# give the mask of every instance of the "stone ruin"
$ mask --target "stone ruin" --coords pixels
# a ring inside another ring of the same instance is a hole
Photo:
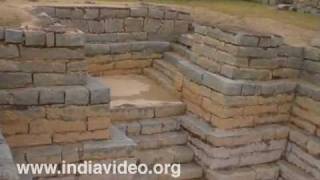
[[[233,27],[223,27],[200,24],[193,20],[189,13],[168,7],[143,4],[145,5],[111,7],[91,5],[65,6],[38,6],[33,9],[35,14],[46,14],[42,28],[16,28],[6,27],[0,28],[0,126],[2,134],[0,138],[0,179],[45,179],[56,180],[61,179],[80,180],[101,178],[87,175],[48,177],[44,175],[24,176],[20,178],[15,168],[15,163],[43,163],[80,162],[85,160],[100,161],[121,160],[125,159],[137,163],[182,163],[182,179],[235,180],[320,180],[320,43],[315,40],[309,47],[295,47],[284,43],[283,38],[273,34],[263,34]],[[180,101],[173,103],[111,106],[113,89],[98,78],[117,74],[142,74],[153,79],[177,96]],[[171,177],[160,175],[156,176],[104,175],[102,179],[170,179]]]

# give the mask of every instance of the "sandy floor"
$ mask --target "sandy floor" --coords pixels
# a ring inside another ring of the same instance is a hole
[[[167,103],[171,103],[179,101],[179,99],[170,93],[154,81],[144,76],[140,75],[117,75],[113,76],[109,76],[99,78],[108,85],[111,89],[111,106],[130,105],[153,105]]]

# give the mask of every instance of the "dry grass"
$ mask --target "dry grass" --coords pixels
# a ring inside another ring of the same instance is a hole
[[[258,31],[279,34],[286,38],[287,43],[298,45],[306,45],[313,37],[317,35],[320,28],[320,18],[312,15],[304,14],[293,12],[275,10],[273,7],[262,5],[254,2],[239,0],[144,0],[144,2],[150,2],[164,4],[185,9],[191,12],[197,21],[213,24],[225,24],[239,26],[249,28]],[[0,26],[4,25],[9,26],[20,25],[24,22],[32,21],[32,17],[28,13],[28,9],[34,4],[44,4],[48,3],[52,4],[63,3],[71,4],[75,3],[77,4],[89,1],[95,2],[100,4],[104,3],[108,4],[119,3],[135,3],[140,0],[31,0],[6,0],[6,2],[1,2],[4,0],[0,0]]]

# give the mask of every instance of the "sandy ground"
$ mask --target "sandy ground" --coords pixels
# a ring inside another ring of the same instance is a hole
[[[165,89],[158,84],[154,81],[144,76],[140,75],[116,75],[112,76],[100,77],[101,81],[111,88],[111,106],[130,105],[153,105],[167,103],[172,103],[180,101],[178,98],[171,94]]]
[[[286,43],[297,46],[304,46],[308,44],[315,35],[319,36],[320,28],[319,26],[319,31],[307,29],[295,26],[290,24],[286,24],[278,21],[274,19],[260,18],[250,17],[244,17],[234,16],[220,12],[208,11],[202,8],[193,8],[182,6],[178,7],[186,10],[191,11],[194,17],[198,21],[208,23],[213,25],[217,24],[224,25],[224,24],[237,26],[260,32],[272,33],[280,35],[284,37]],[[22,24],[32,24],[36,20],[27,12],[31,10],[32,5],[39,4],[50,4],[65,3],[70,4],[74,3],[79,4],[79,3],[89,1],[87,0],[0,0],[0,25],[11,26],[18,26]],[[109,2],[105,4],[116,4]]]

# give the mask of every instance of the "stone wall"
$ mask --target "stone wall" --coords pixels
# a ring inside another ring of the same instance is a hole
[[[108,130],[110,126],[109,112],[110,90],[95,79],[88,76],[87,71],[87,63],[84,59],[84,45],[85,41],[84,34],[80,31],[63,28],[56,26],[42,29],[33,29],[1,28],[0,65],[0,93],[1,129],[8,142],[11,147],[22,147],[49,144],[55,144],[95,139],[109,139]]]
[[[104,43],[109,42],[149,40],[166,40],[173,39],[180,34],[188,31],[188,27],[192,18],[189,13],[163,6],[163,7],[150,5],[134,6],[117,6],[113,7],[99,6],[90,6],[40,6],[35,8],[34,12],[44,12],[62,24],[78,28],[85,33],[87,42]]]
[[[200,117],[198,121],[189,120],[183,122],[182,126],[190,133],[189,143],[196,155],[198,162],[207,168],[207,179],[218,179],[240,177],[258,180],[256,168],[258,164],[271,163],[283,159],[288,161],[282,161],[277,165],[265,168],[274,174],[273,180],[279,176],[284,179],[295,179],[293,174],[302,179],[319,179],[318,163],[319,145],[318,125],[319,115],[317,111],[318,104],[318,76],[319,46],[303,48],[289,46],[283,43],[281,38],[275,35],[263,34],[226,27],[213,27],[194,24],[194,32],[182,35],[176,43],[172,43],[171,52],[166,52],[163,59],[154,61],[153,68],[147,68],[144,72],[181,96],[187,105],[187,109]],[[278,168],[281,174],[276,174]],[[202,118],[208,122],[201,122]],[[289,142],[287,147],[287,138]]]

